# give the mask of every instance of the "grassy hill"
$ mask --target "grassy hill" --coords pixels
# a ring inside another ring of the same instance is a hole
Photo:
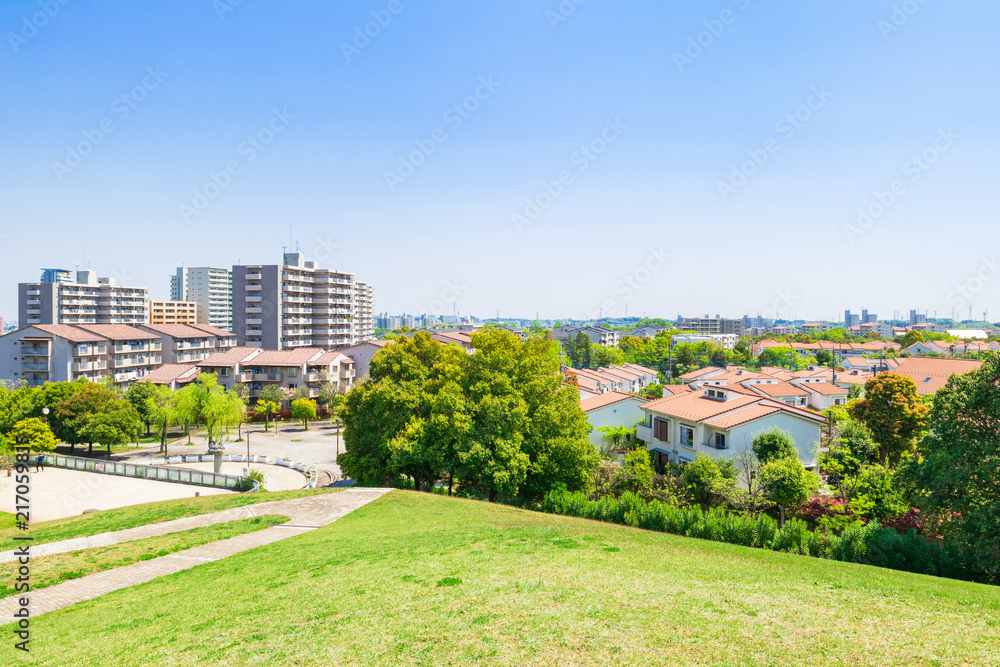
[[[396,491],[324,528],[34,619],[31,663],[54,665],[129,665],[356,664],[650,665],[657,664],[748,665],[1000,665],[1000,588],[721,544],[444,497]]]

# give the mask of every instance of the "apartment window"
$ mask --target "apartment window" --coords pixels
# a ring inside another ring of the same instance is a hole
[[[296,384],[293,383],[288,385],[288,389],[291,390],[297,389],[296,388]]]
[[[661,441],[665,442],[669,441],[669,421],[657,418],[655,418],[653,422],[654,438]]]
[[[726,449],[726,435],[721,433],[716,433],[714,436],[714,444],[717,449]]]
[[[296,377],[297,375],[297,368],[290,368],[289,367],[288,372],[289,377]]]
[[[680,444],[685,447],[694,448],[694,429],[686,426],[680,426]]]
[[[224,377],[228,377],[229,375],[229,368],[222,368],[220,371],[220,376]]]

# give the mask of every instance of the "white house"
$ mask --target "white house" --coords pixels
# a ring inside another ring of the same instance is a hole
[[[827,421],[820,415],[767,397],[747,395],[745,388],[710,385],[699,390],[669,396],[641,405],[646,420],[637,430],[637,437],[647,443],[647,448],[656,455],[658,462],[693,462],[698,454],[734,459],[741,450],[749,450],[755,435],[774,427],[790,432],[802,464],[809,469],[816,469],[821,430]]]
[[[593,429],[590,434],[590,440],[599,450],[603,450],[608,445],[604,440],[604,435],[598,429],[605,426],[614,427],[626,426],[631,428],[644,420],[645,416],[641,408],[647,401],[626,393],[612,391],[582,400],[580,405]]]

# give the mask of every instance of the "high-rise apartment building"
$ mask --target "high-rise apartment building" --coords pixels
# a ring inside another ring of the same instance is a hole
[[[210,267],[178,267],[175,275],[171,276],[170,297],[172,301],[191,301],[197,303],[196,314],[198,322],[229,331],[233,331],[233,307],[232,274],[229,269]]]
[[[861,324],[878,323],[878,318],[877,314],[868,312],[867,309],[863,309],[861,317]]]
[[[131,287],[119,285],[116,278],[98,278],[95,272],[89,269],[77,271],[76,282],[54,282],[20,283],[18,287],[19,313],[19,325],[23,327],[34,324],[142,324],[148,322],[149,312],[149,289],[144,287]]]
[[[927,324],[927,318],[926,314],[919,313],[917,310],[911,310],[910,312],[909,321],[910,325]]]
[[[233,292],[233,330],[240,346],[258,346],[268,349],[292,349],[302,347],[320,347],[332,349],[353,345],[357,333],[353,322],[355,294],[354,274],[318,267],[314,261],[306,261],[300,252],[284,253],[282,265],[237,265],[232,268]],[[369,303],[367,312],[370,321],[371,307]],[[370,289],[365,292],[370,300]]]
[[[845,310],[845,319],[844,324],[845,328],[850,329],[853,327],[858,327],[861,323],[861,316],[857,314],[852,314],[850,310]]]
[[[374,324],[372,308],[373,296],[372,286],[368,283],[354,282],[353,318],[354,334],[352,345],[374,339]]]

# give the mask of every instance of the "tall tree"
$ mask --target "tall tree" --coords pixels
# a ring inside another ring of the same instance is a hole
[[[291,402],[291,414],[293,418],[302,420],[304,429],[308,431],[308,423],[310,419],[315,420],[317,413],[316,402],[307,398],[299,398]]]
[[[818,490],[819,479],[817,474],[805,470],[797,456],[769,460],[763,467],[761,471],[766,497],[780,507],[779,527],[784,525],[786,509],[806,502]]]
[[[963,375],[953,375],[945,386],[937,392],[931,413],[928,435],[918,443],[919,458],[912,459],[903,474],[911,479],[916,504],[943,522],[941,529],[947,539],[957,544],[969,555],[978,579],[1000,585],[1000,447],[1000,355],[988,353],[979,369]]]
[[[108,403],[116,399],[115,393],[107,386],[97,383],[88,383],[87,385],[55,405],[52,410],[55,417],[55,424],[58,430],[56,435],[74,449],[76,444],[88,444],[88,451],[92,451],[93,440],[88,440],[88,433],[85,428],[93,416],[101,412]]]
[[[88,443],[94,443],[106,446],[109,459],[111,454],[111,447],[123,445],[139,437],[143,425],[138,413],[129,401],[121,399],[114,399],[106,404],[100,413],[93,415],[84,428],[83,435]]]
[[[147,436],[151,431],[151,425],[157,413],[156,392],[156,385],[149,382],[138,382],[131,385],[126,391],[124,396],[135,409],[139,416],[145,426]]]
[[[882,373],[865,382],[865,397],[852,402],[848,408],[850,415],[865,424],[879,446],[879,461],[884,465],[898,462],[903,454],[913,449],[915,438],[925,429],[928,411],[919,394],[915,383],[910,377],[894,373]]]

